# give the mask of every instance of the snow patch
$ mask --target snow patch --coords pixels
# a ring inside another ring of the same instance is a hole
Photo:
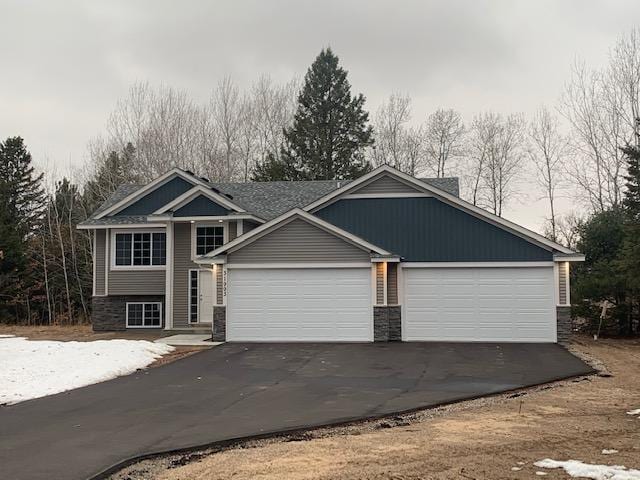
[[[629,470],[624,466],[614,466],[591,464],[587,464],[580,461],[573,460],[563,461],[558,461],[550,459],[545,459],[534,463],[537,467],[550,469],[561,468],[570,476],[576,478],[587,478],[595,480],[640,480],[640,470],[633,469]]]
[[[614,449],[603,449],[601,453],[605,455],[609,455],[619,453],[618,450]]]
[[[638,409],[636,409],[626,412],[628,415],[640,415],[640,408]]]
[[[174,350],[173,346],[141,340],[101,340],[85,342],[31,341],[22,337],[4,336],[0,341],[0,404],[14,404],[22,401],[54,394],[112,379],[116,377],[129,374],[149,365],[162,356]]]

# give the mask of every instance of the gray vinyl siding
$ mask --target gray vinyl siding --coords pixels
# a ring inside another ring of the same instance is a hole
[[[191,261],[191,223],[174,223],[174,253],[173,276],[173,324],[175,328],[182,328],[189,327],[188,316],[188,304],[189,302],[188,291],[189,269],[198,269],[199,265]]]
[[[394,262],[388,262],[387,265],[387,304],[392,305],[398,305],[398,282],[397,280],[398,264]]]
[[[215,272],[216,298],[216,305],[223,305],[223,269],[222,265],[218,265]]]
[[[107,229],[99,229],[95,231],[95,243],[94,247],[95,265],[95,269],[94,273],[95,279],[95,295],[105,295],[105,279],[106,257],[106,239]]]
[[[110,270],[109,275],[108,291],[109,295],[164,295],[166,282],[165,270],[129,271],[122,271]]]
[[[147,215],[152,213],[192,188],[194,185],[180,177],[176,177],[171,180],[151,191],[140,199],[119,212],[115,215],[121,216],[142,215]]]
[[[375,264],[376,268],[375,267],[376,291],[376,305],[385,305],[384,298],[384,264],[380,262]]]
[[[237,236],[237,221],[229,221],[228,224],[228,241],[230,241],[234,240]]]
[[[420,191],[415,189],[415,188],[399,181],[391,177],[385,175],[376,179],[360,188],[352,191],[353,194],[381,194],[404,193],[420,193]]]
[[[106,250],[106,263],[109,269],[108,274],[108,295],[164,295],[166,286],[166,270],[117,270],[111,269],[111,244]],[[159,228],[144,230],[152,232],[163,232],[166,230]],[[117,233],[119,229],[111,229],[109,232],[111,243],[111,232]]]
[[[204,195],[199,195],[188,203],[174,212],[174,217],[208,216],[224,216],[230,212],[225,208],[216,203]]]
[[[394,254],[400,255],[406,262],[539,261],[552,261],[552,252],[488,222],[432,197],[414,198],[342,199],[314,213],[319,217]]]
[[[567,305],[567,293],[566,284],[568,273],[568,262],[562,262],[558,264],[558,268],[559,296],[558,301],[559,305]]]
[[[228,255],[228,263],[283,263],[306,262],[353,262],[370,261],[370,254],[331,234],[301,219],[295,219],[289,223],[267,234],[250,244]]]

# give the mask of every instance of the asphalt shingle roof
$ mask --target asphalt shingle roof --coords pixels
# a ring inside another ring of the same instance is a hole
[[[325,181],[286,181],[264,182],[228,183],[209,182],[212,187],[231,196],[232,201],[250,213],[267,220],[272,219],[296,207],[304,207],[334,190],[348,184],[350,180],[329,180]],[[130,184],[120,186],[82,225],[88,226],[95,225],[123,225],[147,222],[146,216],[117,216],[94,219],[97,215],[144,186]],[[458,177],[448,178],[423,178],[419,180],[459,197],[459,190]]]

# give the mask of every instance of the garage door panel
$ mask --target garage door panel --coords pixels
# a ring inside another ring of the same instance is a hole
[[[555,306],[553,288],[553,269],[549,267],[507,268],[490,268],[405,268],[405,304],[403,324],[403,336],[404,340],[461,341],[541,341],[552,342],[556,341]]]
[[[340,269],[254,269],[230,270],[227,299],[227,338],[231,341],[372,341],[371,270],[362,268],[354,269],[344,268]]]

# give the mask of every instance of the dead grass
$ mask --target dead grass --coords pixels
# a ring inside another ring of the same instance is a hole
[[[107,340],[114,339],[144,340],[153,341],[168,334],[163,331],[146,330],[111,332],[93,332],[91,325],[49,326],[21,326],[4,324],[0,324],[0,334],[5,335],[11,335],[24,337],[34,340],[79,341]],[[161,357],[152,364],[151,367],[163,365],[198,352],[207,347],[177,346],[174,351]]]
[[[468,402],[423,412],[405,417],[336,429],[324,429],[295,437],[256,441],[217,453],[205,452],[189,456],[176,456],[143,462],[127,469],[113,478],[135,480],[292,479],[509,479],[532,478],[539,469],[531,464],[546,457],[640,467],[640,419],[627,415],[625,411],[640,407],[640,341],[582,339],[574,348],[603,362],[613,377],[590,377],[527,390],[522,394],[511,394]],[[559,470],[546,470],[547,478],[568,478]],[[603,455],[601,449],[617,449],[619,454]]]

